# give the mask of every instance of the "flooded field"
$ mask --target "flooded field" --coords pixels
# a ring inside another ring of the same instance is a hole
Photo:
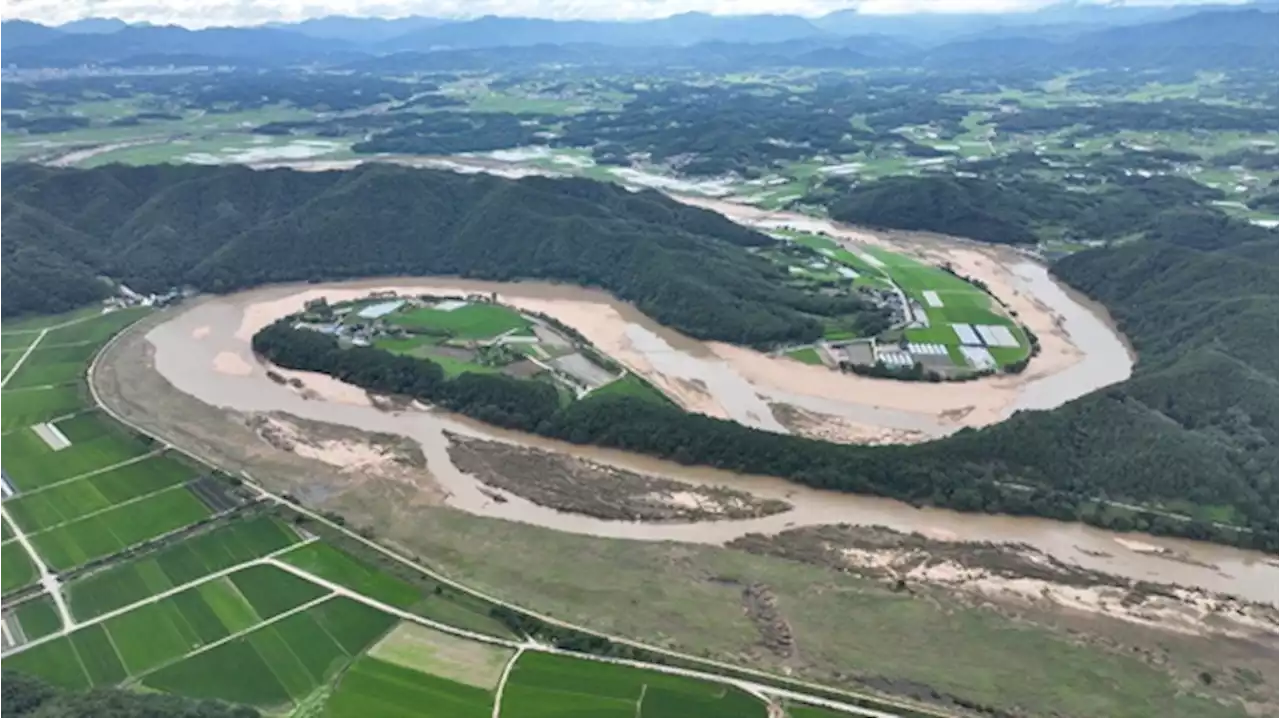
[[[379,287],[418,292],[497,291],[502,302],[549,314],[573,326],[606,351],[622,348],[614,357],[631,366],[729,366],[717,350],[654,324],[627,305],[592,290],[543,284],[499,284],[440,279],[407,279],[274,287],[201,300],[180,309],[147,333],[156,371],[177,390],[207,404],[241,413],[284,412],[303,419],[406,437],[421,446],[428,470],[451,506],[480,515],[529,523],[565,531],[606,537],[722,544],[750,533],[772,534],[796,527],[835,523],[872,524],[944,539],[1027,544],[1058,559],[1131,578],[1196,586],[1275,604],[1278,568],[1263,555],[1213,545],[1107,532],[1077,524],[914,508],[894,501],[815,490],[778,480],[687,467],[620,452],[574,446],[503,431],[454,417],[419,410],[387,411],[374,405],[363,392],[327,377],[293,372],[308,388],[302,393],[270,380],[250,350],[249,340],[258,328],[301,307],[307,299],[322,295],[334,300],[362,295]],[[490,489],[455,466],[445,432],[574,455],[605,465],[700,486],[724,486],[792,504],[792,510],[761,518],[661,524],[598,519],[543,507],[511,494],[495,502]],[[696,384],[692,370],[669,378],[663,389],[676,387],[726,415],[748,417],[769,405],[753,390],[735,400],[718,393],[733,391],[728,382],[755,388],[742,374],[722,385]],[[1054,388],[1025,401],[1041,403],[1065,396],[1065,390]],[[864,405],[868,419],[894,419],[898,414]],[[571,322],[571,318],[592,316],[593,322]]]

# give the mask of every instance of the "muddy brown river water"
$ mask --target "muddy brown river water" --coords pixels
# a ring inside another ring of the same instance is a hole
[[[463,419],[426,410],[385,411],[372,406],[362,391],[321,375],[302,375],[304,381],[320,398],[308,398],[269,379],[250,349],[250,338],[260,326],[300,308],[307,298],[324,295],[332,299],[362,296],[376,288],[455,294],[460,290],[497,291],[503,301],[558,316],[610,350],[620,350],[623,362],[702,381],[706,408],[767,429],[774,420],[764,400],[771,391],[788,392],[753,383],[711,347],[660,327],[630,307],[594,290],[545,284],[503,284],[441,279],[389,279],[324,285],[276,286],[227,296],[206,298],[180,308],[148,333],[157,371],[179,390],[211,405],[243,412],[281,411],[311,420],[406,436],[421,444],[431,473],[449,495],[448,504],[471,513],[597,536],[719,544],[751,532],[774,533],[791,527],[829,523],[876,524],[944,539],[1028,543],[1064,561],[1133,578],[1201,587],[1275,604],[1280,572],[1265,555],[1214,545],[1129,534],[1116,534],[1074,523],[913,508],[895,501],[817,490],[774,479],[693,468],[626,453],[565,444],[496,429]],[[506,502],[494,502],[478,481],[457,469],[449,459],[445,431],[561,452],[693,484],[721,484],[790,502],[795,509],[766,518],[681,524],[654,524],[601,520],[551,510],[511,495]],[[1064,372],[1034,379],[1017,398],[1016,408],[1049,408],[1119,378],[1114,362],[1121,362],[1127,375],[1127,353],[1117,336],[1088,308],[1059,306],[1060,313],[1074,337],[1095,337],[1098,347],[1081,340],[1085,356]],[[865,403],[826,400],[870,422],[929,424],[931,414],[879,406],[888,402],[869,396]],[[1044,301],[1073,301],[1041,271],[1027,270],[1027,291],[1045,292]],[[1152,552],[1163,549],[1184,557],[1178,561]],[[930,429],[941,434],[952,428],[935,423]]]

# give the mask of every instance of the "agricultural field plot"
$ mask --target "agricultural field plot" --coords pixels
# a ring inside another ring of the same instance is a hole
[[[14,334],[28,334],[31,338],[33,342],[40,330],[47,329],[71,322],[90,319],[102,315],[102,307],[95,305],[91,305],[60,314],[31,316],[18,319],[7,319],[0,324],[3,340],[6,345]]]
[[[84,388],[78,385],[64,385],[50,388],[10,390],[6,387],[2,394],[0,405],[0,429],[6,432],[77,412],[85,407],[89,401],[83,396]]]
[[[87,476],[22,492],[6,502],[11,517],[25,532],[34,533],[55,526],[69,523],[88,515],[105,511],[114,506],[137,500],[187,482],[193,478],[191,468],[163,454],[159,454]]]
[[[209,517],[212,511],[185,486],[175,486],[135,501],[110,508],[32,535],[30,539],[37,551],[50,567],[60,572],[112,554],[130,546],[156,538]]]
[[[392,574],[327,543],[316,542],[277,557],[318,577],[344,586],[390,605],[404,609],[422,617],[459,628],[502,638],[515,638],[505,624],[489,615],[489,604],[415,574],[409,579]]]
[[[767,715],[765,704],[733,687],[631,667],[550,654],[527,652],[520,657],[511,672],[505,685],[501,709],[501,718],[545,718],[551,716],[577,715],[595,718],[665,718],[671,716],[742,718],[763,717]]]
[[[39,347],[40,351],[47,347],[58,348],[69,346],[100,346],[122,329],[149,313],[151,308],[137,307],[108,312],[87,320],[50,329],[46,334]]]
[[[493,694],[488,690],[460,683],[367,656],[359,659],[343,676],[326,704],[324,715],[328,718],[364,718],[371,715],[386,718],[487,718],[492,715]]]
[[[15,535],[7,520],[2,521],[4,522],[0,522],[0,530],[2,530],[2,540],[7,541]]]
[[[822,365],[823,362],[816,349],[808,346],[803,348],[794,350],[786,353],[788,357],[800,362],[813,365]]]
[[[514,310],[499,305],[483,303],[474,303],[446,311],[428,307],[412,309],[391,315],[389,319],[392,323],[409,328],[442,331],[460,339],[487,339],[512,330],[527,330],[531,323]]]
[[[13,617],[18,625],[26,641],[36,640],[61,630],[62,624],[52,597],[47,594],[42,594],[36,598],[25,601],[13,610]]]
[[[4,376],[8,374],[26,352],[24,348],[6,349],[0,352],[0,376]],[[7,348],[8,344],[6,339],[5,345]]]
[[[139,677],[164,666],[175,665],[188,654],[248,631],[260,631],[264,622],[308,603],[325,599],[330,592],[272,567],[256,566],[199,585],[138,607],[99,623],[81,626],[72,632],[6,658],[6,665],[69,687],[108,685]],[[264,601],[263,594],[277,594]],[[285,625],[286,617],[274,625]]]
[[[416,623],[406,621],[401,623],[368,651],[371,657],[440,678],[489,691],[497,688],[506,665],[515,653],[513,649],[450,635]]]
[[[0,592],[6,594],[34,583],[37,577],[37,569],[27,552],[20,542],[15,540],[5,543],[0,549]]]
[[[4,386],[8,390],[46,386],[54,386],[76,382],[82,378],[98,348],[97,343],[71,344],[59,346],[48,346],[47,334],[46,339],[41,341],[29,354],[27,358]]]
[[[297,543],[299,539],[292,529],[272,517],[260,516],[230,524],[190,538],[129,562],[120,564],[70,583],[65,589],[70,610],[78,620],[86,620],[116,610],[179,586],[199,580],[203,577],[264,556]]]
[[[3,465],[13,484],[19,491],[30,490],[117,464],[146,454],[151,448],[147,441],[126,433],[98,412],[87,412],[54,423],[56,427],[72,444],[56,451],[29,427],[13,431],[0,438],[0,450],[3,456]],[[9,402],[9,395],[6,391],[4,401]]]
[[[351,660],[361,653],[396,622],[394,618],[358,602],[342,597],[333,597],[313,606],[155,671],[143,679],[144,686],[198,698],[218,699],[269,708],[277,708],[297,703],[330,680]]]
[[[627,373],[625,376],[602,386],[592,391],[590,396],[594,397],[620,395],[637,397],[660,403],[671,404],[671,400],[659,390],[635,374]]]
[[[281,556],[279,560],[290,564],[318,577],[344,586],[369,597],[395,607],[408,609],[423,599],[421,592],[411,585],[365,564],[329,545],[319,542],[314,542],[289,551]]]
[[[15,359],[19,356],[33,343],[40,338],[40,331],[30,331],[12,332],[6,331],[0,335],[0,349],[6,355],[13,354]]]

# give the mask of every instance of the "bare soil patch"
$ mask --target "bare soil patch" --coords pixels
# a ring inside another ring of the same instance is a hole
[[[489,690],[496,688],[506,662],[514,652],[509,649],[456,637],[410,622],[402,622],[369,651],[373,657],[447,679]]]
[[[545,507],[610,520],[670,522],[755,518],[785,512],[792,507],[787,502],[775,499],[760,499],[747,492],[718,486],[694,485],[624,470],[590,461],[527,447],[466,437],[446,431],[450,443],[449,455],[457,467],[490,487],[511,493]]]

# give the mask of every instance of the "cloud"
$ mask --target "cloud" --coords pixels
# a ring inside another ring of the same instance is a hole
[[[870,14],[891,14],[925,12],[992,12],[1039,9],[1053,0],[373,0],[136,0],[7,0],[6,19],[23,18],[53,25],[87,17],[116,17],[127,21],[183,25],[191,28],[224,25],[249,25],[275,21],[291,22],[326,15],[343,15],[369,17],[401,17],[413,15],[453,18],[475,17],[488,14],[566,19],[646,19],[693,11],[723,14],[787,13],[814,16],[853,7]]]

